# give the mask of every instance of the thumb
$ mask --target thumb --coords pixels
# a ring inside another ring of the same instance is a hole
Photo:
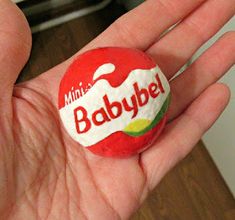
[[[14,84],[20,72],[27,61],[30,53],[31,45],[31,34],[29,26],[23,14],[17,6],[9,0],[1,0],[0,3],[0,65],[0,95],[1,93],[0,102],[0,108],[2,105],[6,106],[6,104],[10,102],[12,96],[12,92]]]

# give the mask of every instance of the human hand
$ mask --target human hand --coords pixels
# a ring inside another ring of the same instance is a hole
[[[30,81],[13,86],[17,77],[28,57],[31,46],[31,38],[28,25],[22,15],[9,0],[0,0],[0,46],[1,50],[0,61],[0,79],[1,89],[0,108],[0,219],[70,219],[127,219],[139,206],[148,194],[174,165],[187,155],[202,135],[214,122],[219,116],[229,101],[229,89],[224,85],[214,83],[235,63],[235,33],[228,33],[217,42],[180,76],[171,81],[172,101],[169,111],[169,121],[163,133],[152,147],[140,154],[127,159],[116,159],[99,157],[82,148],[68,136],[60,121],[57,106],[57,97],[59,83],[72,58]],[[107,46],[120,46],[140,49],[151,55],[156,61],[169,79],[180,69],[200,46],[220,28],[235,12],[235,0],[193,0],[149,0],[119,19],[103,33],[79,52],[98,47]],[[172,25],[180,21],[184,19],[175,29],[159,39],[160,35]]]

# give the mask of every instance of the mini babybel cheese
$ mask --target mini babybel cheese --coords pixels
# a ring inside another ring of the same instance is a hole
[[[148,56],[139,50],[124,48],[106,47],[108,48],[100,48],[89,51],[77,57],[68,69],[63,78],[60,85],[59,96],[59,112],[65,128],[72,138],[80,144],[94,153],[102,156],[119,157],[127,157],[141,152],[150,146],[160,134],[166,122],[166,114],[170,100],[170,89],[168,81],[156,63]]]

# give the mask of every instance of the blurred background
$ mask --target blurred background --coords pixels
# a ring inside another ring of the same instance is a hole
[[[207,133],[203,138],[203,142],[199,143],[191,154],[164,179],[157,190],[153,192],[142,208],[132,219],[187,219],[191,219],[235,220],[235,202],[234,198],[235,192],[235,88],[235,68],[233,68],[221,81],[230,86],[232,93],[230,104],[218,121]],[[33,34],[33,46],[31,58],[20,77],[18,81],[23,81],[34,77],[61,62],[71,56],[106,28],[116,19],[120,16],[144,1],[140,0],[51,0],[14,0],[25,14],[31,26]],[[233,18],[220,32],[199,50],[188,64],[192,62],[216,40],[226,31],[235,30],[235,18]]]

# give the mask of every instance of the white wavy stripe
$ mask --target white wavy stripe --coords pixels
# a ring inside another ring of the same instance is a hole
[[[110,63],[106,63],[106,64],[101,65],[95,72],[93,76],[93,80],[95,81],[96,80],[101,76],[108,74],[109,74],[115,71],[115,67],[116,68],[114,64]]]
[[[116,131],[121,131],[128,125],[133,121],[137,119],[147,119],[152,121],[160,110],[166,99],[170,91],[170,88],[167,80],[164,75],[158,67],[148,70],[135,69],[131,72],[125,82],[117,88],[113,88],[108,82],[109,81],[103,79],[98,81],[85,95],[72,103],[60,109],[60,115],[64,125],[71,137],[78,142],[84,146],[88,147],[97,143]],[[134,93],[134,89],[132,85],[137,82],[140,89],[143,88],[147,88],[150,83],[156,82],[155,75],[158,74],[163,86],[165,90],[164,94],[161,93],[155,100],[150,96],[148,104],[142,107],[139,107],[139,111],[137,115],[134,119],[130,119],[134,113],[130,112],[123,111],[120,117],[104,124],[100,126],[96,126],[92,123],[91,129],[87,132],[82,134],[77,134],[74,116],[74,109],[81,105],[83,107],[89,112],[87,117],[91,119],[91,114],[95,111],[104,106],[102,97],[107,94],[110,102],[115,101],[120,101],[124,98],[127,98],[128,103],[130,103],[130,98]]]

